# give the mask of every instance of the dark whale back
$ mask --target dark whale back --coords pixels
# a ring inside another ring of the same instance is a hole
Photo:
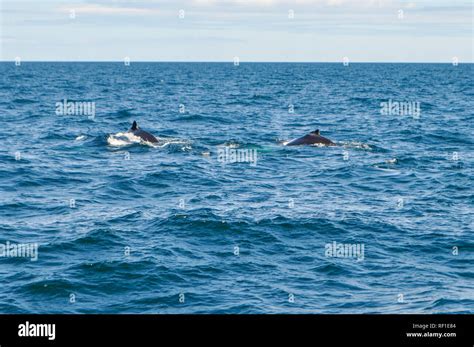
[[[305,145],[320,144],[328,146],[331,146],[335,145],[332,141],[320,135],[319,129],[314,131],[306,135],[291,141],[286,144],[288,146]]]
[[[159,141],[151,134],[143,130],[139,129],[140,130],[133,131],[133,133],[134,135],[139,137],[145,141],[153,143],[155,143]]]
[[[133,133],[133,135],[134,135],[141,138],[142,140],[153,143],[159,142],[158,141],[155,136],[139,128],[136,121],[134,121],[129,131]]]

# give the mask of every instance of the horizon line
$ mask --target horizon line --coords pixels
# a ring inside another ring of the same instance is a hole
[[[347,65],[356,64],[448,64],[453,65],[453,62],[443,61],[355,61],[353,62],[349,61]],[[124,60],[20,60],[21,63],[124,63]],[[216,61],[211,60],[207,61],[177,60],[130,60],[128,64],[141,63],[222,63],[235,65],[234,61],[231,60],[227,61],[216,60]],[[242,64],[275,63],[286,64],[284,63],[299,64],[345,64],[341,61],[239,61],[238,65]],[[15,64],[16,60],[4,60],[0,59],[0,63],[10,63]],[[458,61],[457,64],[474,64],[474,61]]]

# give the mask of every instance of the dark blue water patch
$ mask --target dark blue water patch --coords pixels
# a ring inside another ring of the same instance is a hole
[[[36,100],[23,98],[16,98],[18,99],[11,100],[11,102],[22,105],[25,104],[33,104],[37,102]]]
[[[457,307],[470,307],[474,304],[474,300],[464,299],[466,300],[453,299],[445,298],[441,298],[436,300],[430,305],[429,309],[435,309],[438,313],[445,312],[440,308],[444,306],[448,313],[455,314],[466,314],[470,312],[469,309],[461,309]],[[463,306],[459,306],[460,300]]]
[[[138,116],[135,109],[121,109],[117,111],[110,115],[115,120],[123,118],[128,119],[130,119]]]

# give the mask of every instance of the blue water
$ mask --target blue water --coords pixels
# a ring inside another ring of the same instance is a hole
[[[473,176],[474,141],[473,64],[422,64],[307,64],[133,63],[23,63],[20,67],[10,63],[0,63],[0,243],[38,243],[38,261],[25,257],[0,257],[0,313],[461,313],[474,312],[474,209]],[[160,139],[159,147],[143,144],[110,145],[109,136],[128,130],[133,120]],[[283,143],[318,128],[338,145],[331,147],[285,147]],[[95,117],[55,114],[56,103],[65,100],[95,102]],[[224,146],[234,149],[255,149],[258,160],[255,165],[247,162],[221,163],[217,151]],[[420,102],[420,115],[382,115],[380,103],[390,99],[401,102]],[[326,244],[336,243],[364,245],[364,258],[326,256]]]

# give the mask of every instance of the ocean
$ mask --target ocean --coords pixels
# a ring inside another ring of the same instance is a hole
[[[474,200],[473,185],[474,131],[473,64],[434,64],[244,63],[105,63],[1,62],[0,67],[0,279],[0,313],[414,313],[474,313]],[[317,129],[337,146],[284,146],[286,142]],[[127,132],[134,120],[145,130],[155,135],[160,141],[152,145],[133,138]]]

